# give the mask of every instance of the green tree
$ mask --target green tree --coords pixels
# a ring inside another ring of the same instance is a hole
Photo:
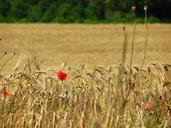
[[[12,22],[26,21],[35,22],[66,22],[64,23],[73,22],[114,22],[129,21],[130,17],[131,10],[131,6],[136,6],[136,11],[137,17],[143,19],[144,15],[143,5],[147,5],[149,6],[148,13],[152,20],[150,21],[158,21],[153,19],[159,18],[164,21],[163,18],[168,19],[168,21],[171,21],[171,13],[167,13],[171,11],[171,0],[142,0],[144,1],[136,0],[0,0],[0,20],[1,22],[5,21]]]
[[[36,22],[40,21],[42,15],[42,11],[40,7],[37,5],[32,5],[34,6],[30,6],[28,10],[28,20],[32,22]]]
[[[9,11],[8,16],[13,20],[19,20],[23,18],[27,18],[27,13],[29,5],[28,6],[28,1],[26,0],[11,0],[10,3],[10,7],[8,13]]]
[[[8,21],[6,19],[8,15],[8,13],[7,13],[10,7],[9,1],[7,0],[0,0],[0,22],[3,21]],[[1,4],[2,3],[4,4]]]

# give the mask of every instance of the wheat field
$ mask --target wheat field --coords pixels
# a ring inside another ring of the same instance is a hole
[[[70,24],[66,25],[60,24],[0,24],[0,87],[0,124],[2,128],[171,128],[171,69],[170,60],[171,24],[152,24],[148,26],[149,30],[147,50],[147,54],[144,66],[140,68],[144,53],[144,47],[146,35],[146,30],[145,25],[136,25],[135,44],[132,65],[129,65],[130,62],[131,44],[133,34],[133,25],[125,25],[121,24],[115,25],[90,25]],[[68,77],[62,81],[58,75],[59,71],[65,71]],[[126,27],[126,33],[127,41],[125,41],[123,26]],[[123,42],[128,42],[126,49],[123,49]],[[127,50],[126,55],[124,50]]]
[[[120,24],[116,25],[76,25],[43,24],[0,24],[0,38],[2,39],[0,42],[0,49],[3,53],[5,51],[11,53],[16,51],[16,55],[11,62],[14,65],[21,55],[21,61],[28,57],[32,57],[36,56],[44,61],[43,65],[47,68],[57,68],[66,60],[67,64],[75,68],[80,64],[86,64],[91,67],[93,67],[96,65],[107,66],[120,63],[121,59],[121,55],[122,47],[124,40],[123,32],[122,27],[126,26],[128,39],[128,59],[129,57],[130,50],[130,45],[132,38],[133,29],[133,25],[125,25]],[[171,50],[170,52],[171,43],[170,45],[171,39],[171,24],[153,24],[149,26],[149,33],[147,55],[147,59],[146,64],[153,63],[171,63]],[[141,64],[143,56],[145,39],[146,34],[145,25],[137,25],[136,31],[135,42],[135,47],[134,49],[135,53],[133,57],[133,64]]]

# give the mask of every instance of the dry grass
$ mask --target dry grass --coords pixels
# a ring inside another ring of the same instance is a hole
[[[169,55],[170,55],[169,47],[170,37],[170,25],[150,25],[148,48],[146,63],[146,67],[142,69],[134,64],[142,64],[143,50],[145,35],[145,30],[143,25],[138,25],[136,31],[134,53],[132,66],[126,66],[128,62],[126,57],[126,53],[121,56],[122,45],[124,41],[122,25],[42,25],[12,25],[0,24],[1,46],[1,51],[7,51],[7,53],[2,53],[0,56],[1,67],[0,72],[0,90],[1,94],[6,89],[12,94],[6,97],[1,95],[0,100],[0,124],[2,128],[21,128],[25,127],[32,128],[118,128],[135,128],[139,127],[146,128],[167,128],[171,127],[171,76],[171,65],[165,64],[165,62],[170,63]],[[56,74],[57,69],[61,69],[60,64],[66,60],[68,64],[63,68],[68,74],[67,80],[62,82],[57,79]],[[127,26],[128,34],[124,40],[130,42],[131,26]],[[45,67],[42,67],[42,61],[37,58],[45,59]],[[154,64],[150,61],[157,61],[163,62],[159,64]],[[56,70],[49,70],[48,67],[53,69],[56,64]],[[130,53],[128,45],[128,51],[123,52]],[[93,65],[104,65],[98,66],[93,67]],[[17,54],[12,54],[13,50]],[[30,57],[33,55],[38,57]],[[122,59],[122,63],[118,65],[121,61]]]
[[[24,67],[17,68],[16,70],[8,75],[1,75],[0,79],[1,83],[1,94],[5,88],[12,94],[8,97],[0,96],[0,123],[3,128],[21,128],[25,127],[38,128],[91,128],[110,128],[114,127],[119,128],[131,127],[134,128],[138,127],[147,128],[151,128],[158,127],[167,128],[171,127],[171,94],[170,96],[171,88],[170,80],[171,70],[171,65],[157,65],[153,64],[149,65],[147,69],[141,71],[139,67],[133,66],[131,70],[127,67],[121,68],[123,69],[119,77],[118,73],[121,66],[112,66],[107,69],[97,66],[90,72],[85,65],[81,66],[79,70],[67,70],[68,76],[68,80],[61,82],[56,77],[56,71],[52,70],[48,71],[42,70],[34,65],[39,62],[35,59],[28,61]]]

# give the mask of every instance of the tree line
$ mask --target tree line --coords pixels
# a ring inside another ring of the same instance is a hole
[[[132,16],[131,7],[136,5],[136,22],[143,22],[144,12],[143,8],[146,4],[148,7],[148,22],[170,22],[171,20],[171,6],[171,0],[0,0],[0,22],[48,22],[71,23],[105,23],[132,22]]]

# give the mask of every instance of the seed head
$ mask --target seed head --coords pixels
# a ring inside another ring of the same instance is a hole
[[[148,7],[147,5],[145,6],[144,7],[144,11],[147,11]]]
[[[132,6],[131,8],[134,13],[136,9],[136,6]]]

